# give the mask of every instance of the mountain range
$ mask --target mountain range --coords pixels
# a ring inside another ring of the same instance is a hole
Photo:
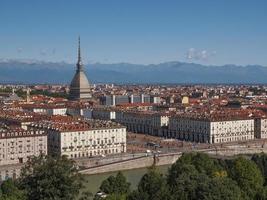
[[[100,63],[88,64],[84,67],[89,80],[93,83],[145,83],[163,83],[178,84],[189,83],[187,84],[201,83],[205,84],[214,83],[238,84],[243,83],[253,84],[256,83],[263,84],[267,83],[267,67],[258,65],[239,66],[235,65],[209,66],[199,64],[174,61],[157,64],[146,65],[138,64],[121,63],[111,64],[102,64]],[[75,72],[75,64],[71,64],[60,62],[29,61],[11,60],[0,60],[0,83],[21,83],[32,84],[37,83],[41,84],[46,83],[61,83],[65,84],[70,82]]]

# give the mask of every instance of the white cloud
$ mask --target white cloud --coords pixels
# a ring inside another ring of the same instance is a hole
[[[187,52],[186,57],[188,59],[194,59],[196,55],[196,50],[194,48],[190,48]]]
[[[195,48],[191,48],[187,51],[186,56],[186,58],[190,60],[204,60],[204,61],[209,59],[211,57],[216,55],[216,51],[212,51],[210,52],[206,50],[196,50]]]

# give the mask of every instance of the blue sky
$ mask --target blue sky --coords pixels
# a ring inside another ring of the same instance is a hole
[[[244,65],[251,64],[259,64],[267,66],[267,0],[261,0],[77,0],[73,1],[61,0],[0,0],[0,59],[33,59],[49,61],[57,61],[76,62],[76,56],[77,36],[81,35],[83,61],[88,62],[100,62],[109,63],[124,62],[149,64],[170,61],[182,61],[200,63],[211,65],[236,64]]]

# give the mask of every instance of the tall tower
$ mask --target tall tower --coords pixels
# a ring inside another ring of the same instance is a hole
[[[81,58],[80,37],[79,36],[78,43],[78,60],[76,66],[76,72],[71,82],[70,87],[69,100],[79,100],[77,101],[87,100],[91,98],[91,92],[89,82],[83,68],[83,66]]]
[[[30,94],[30,88],[27,88],[26,98],[26,102],[29,103],[31,101]]]

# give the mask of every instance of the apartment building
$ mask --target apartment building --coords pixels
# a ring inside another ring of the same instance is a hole
[[[148,111],[140,112],[142,111],[116,111],[116,117],[115,121],[122,124],[126,126],[128,131],[134,132],[137,133],[141,133],[158,136],[164,136],[168,131],[169,117],[167,114]]]
[[[259,139],[266,139],[267,137],[267,118],[263,117],[264,118],[256,118],[254,123],[255,129],[255,137]]]
[[[40,155],[41,153],[45,155],[47,154],[47,136],[43,130],[25,130],[18,127],[14,128],[6,126],[0,128],[0,181],[9,178],[15,178],[19,176],[20,172],[20,167],[7,167],[13,165],[21,165],[27,161],[29,157],[36,156]]]
[[[92,118],[94,119],[109,120],[115,120],[116,118],[116,111],[110,108],[106,107],[102,107],[100,108],[94,108],[92,112]]]
[[[227,142],[240,141],[251,140],[255,138],[255,120],[254,116],[249,113],[245,111],[226,111],[222,112],[214,112],[208,113],[204,112],[194,113],[184,113],[177,116],[171,117],[169,121],[169,136],[179,139],[193,142],[210,143],[223,143]]]
[[[33,123],[30,127],[35,127],[47,131],[48,135],[48,154],[66,155],[70,158],[80,158],[96,156],[100,156],[108,154],[126,153],[126,128],[117,123],[109,121],[93,120],[77,120],[69,119],[69,120],[65,118],[57,121],[44,121],[37,123]]]

